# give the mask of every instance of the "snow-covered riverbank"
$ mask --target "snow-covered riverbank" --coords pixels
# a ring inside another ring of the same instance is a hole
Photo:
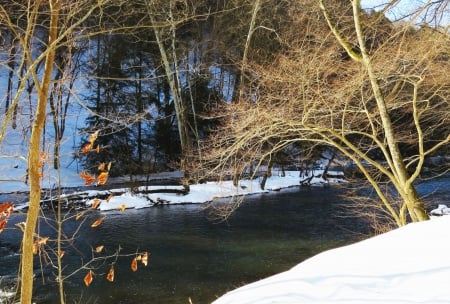
[[[209,182],[190,185],[190,192],[181,194],[183,187],[179,185],[151,186],[142,186],[134,188],[117,188],[106,190],[95,190],[97,189],[84,190],[82,184],[82,179],[76,176],[69,180],[69,175],[65,176],[61,186],[77,187],[77,191],[70,193],[71,197],[78,195],[80,197],[85,199],[85,203],[88,207],[95,203],[97,208],[102,211],[133,208],[139,209],[153,206],[159,204],[173,204],[204,203],[213,201],[214,199],[255,194],[264,192],[277,191],[284,188],[298,186],[307,179],[310,186],[322,186],[335,183],[342,183],[346,181],[342,178],[328,178],[326,181],[322,176],[323,170],[316,170],[306,175],[302,174],[298,171],[285,171],[284,177],[281,171],[274,170],[272,176],[268,178],[264,189],[261,189],[260,182],[260,178],[241,180],[236,188],[231,181]],[[152,176],[153,179],[165,179],[169,176],[175,177],[176,172]],[[336,176],[343,176],[340,172],[331,171],[329,175]],[[28,202],[15,207],[15,209],[27,207]],[[66,199],[70,195],[63,195],[62,200]],[[119,182],[117,179],[110,182]]]

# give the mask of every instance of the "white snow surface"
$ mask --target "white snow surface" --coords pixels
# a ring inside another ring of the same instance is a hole
[[[52,170],[44,171],[44,177],[42,181],[42,188],[47,189],[55,188],[59,179],[61,187],[76,187],[90,198],[86,203],[89,207],[94,202],[95,196],[105,194],[105,191],[112,194],[112,198],[100,200],[99,210],[104,211],[121,209],[123,205],[128,209],[133,208],[139,209],[153,206],[155,203],[174,204],[197,203],[206,203],[218,198],[222,198],[267,192],[300,185],[300,182],[314,175],[310,182],[312,186],[324,185],[330,183],[342,183],[346,181],[338,178],[331,178],[325,181],[321,176],[324,170],[318,169],[309,173],[309,175],[300,175],[299,171],[285,171],[285,176],[282,176],[282,172],[278,170],[273,170],[273,175],[267,179],[266,185],[263,191],[260,186],[260,178],[239,181],[238,187],[235,187],[231,181],[208,182],[207,183],[190,185],[190,192],[184,195],[168,192],[144,194],[135,194],[128,188],[106,190],[95,190],[83,191],[83,181],[79,175],[71,170],[63,170],[59,174]],[[4,178],[0,185],[0,193],[7,193],[15,191],[27,191],[29,186],[24,183],[24,170],[17,168],[12,164],[8,165],[4,164],[3,168],[0,172],[0,179]],[[181,190],[184,188],[179,185],[170,185],[166,186],[141,186],[139,190],[157,190],[174,189]],[[181,172],[172,172],[160,173],[149,176],[153,179],[164,179],[182,176]],[[127,180],[114,179],[110,179],[108,183],[123,182]],[[16,210],[26,207],[28,202],[19,206],[15,206]],[[335,176],[341,174],[341,172],[333,171],[329,172]],[[145,181],[145,176],[141,178]]]
[[[450,303],[450,216],[442,216],[425,222],[413,223],[384,234],[347,246],[323,252],[301,263],[287,271],[242,287],[229,292],[212,303],[214,304],[280,304],[321,303],[325,304],[342,303],[370,303],[391,304],[414,303]]]

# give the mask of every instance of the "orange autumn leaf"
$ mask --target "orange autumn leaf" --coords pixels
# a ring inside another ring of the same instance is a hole
[[[132,260],[131,265],[131,269],[133,272],[137,271],[138,266],[137,265],[137,259],[136,257]]]
[[[92,144],[90,143],[86,144],[81,148],[81,153],[85,153],[89,152],[92,148]]]
[[[33,246],[33,254],[35,255],[39,253],[40,246],[38,241],[36,241],[38,240],[34,241]]]
[[[98,219],[90,225],[94,228],[97,227],[104,221],[104,217],[102,217]]]
[[[95,150],[98,155],[100,152],[100,147],[101,146],[97,145]]]
[[[90,144],[91,142],[92,146],[93,144],[97,138],[98,136],[99,131],[98,130],[96,131],[92,134],[90,136],[88,140]]]
[[[65,251],[61,250],[59,252],[59,258],[61,258],[65,255]]]
[[[141,257],[141,261],[144,265],[145,266],[149,265],[148,264],[148,254],[146,251]]]
[[[105,163],[103,162],[101,163],[100,163],[97,169],[100,171],[105,171]]]
[[[7,220],[0,220],[0,233],[3,231],[6,226],[7,222]]]
[[[46,245],[46,244],[49,239],[49,237],[42,237],[44,238],[39,238],[38,241],[37,241],[39,245]]]
[[[103,250],[104,246],[105,245],[100,245],[96,247],[95,250],[96,253],[99,253]]]
[[[13,203],[10,202],[0,203],[0,217],[9,217],[13,211]]]
[[[108,178],[108,172],[104,172],[100,173],[100,174],[97,179],[97,185],[102,185],[106,184],[106,182]]]
[[[75,219],[78,220],[84,215],[84,212],[80,212],[76,214]]]
[[[124,204],[123,204],[120,206],[120,210],[123,211],[127,210],[126,209],[126,205]]]
[[[38,237],[33,243],[33,254],[38,254],[40,251],[42,245],[46,245],[46,244],[49,239],[49,237]]]
[[[93,280],[93,273],[90,269],[89,271],[86,275],[83,280],[86,286],[89,287],[90,283],[91,284]]]
[[[95,198],[91,206],[92,209],[97,209],[101,201],[99,200],[101,199]]]
[[[82,154],[83,153],[86,153],[90,151],[93,147],[94,143],[98,136],[98,132],[100,131],[97,131],[90,135],[90,136],[88,140],[89,143],[85,144],[81,149]],[[98,145],[97,148],[98,150]],[[98,151],[97,152],[98,154]]]
[[[40,159],[38,163],[38,167],[42,167],[46,161],[47,159],[47,157],[45,153],[44,152],[40,152]]]
[[[92,184],[95,180],[95,177],[87,173],[83,172],[81,174],[80,172],[80,177],[85,181],[85,185],[88,186]]]
[[[109,282],[113,282],[114,280],[114,268],[113,263],[110,267],[110,268],[106,277],[106,278]]]

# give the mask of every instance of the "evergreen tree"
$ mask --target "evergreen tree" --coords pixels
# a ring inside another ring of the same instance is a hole
[[[91,62],[92,75],[96,75],[88,83],[87,87],[93,93],[86,98],[91,114],[87,119],[86,135],[99,131],[97,142],[99,146],[98,153],[88,153],[83,155],[85,168],[89,168],[101,162],[114,162],[110,173],[112,176],[125,174],[133,172],[132,167],[135,162],[136,156],[134,152],[135,148],[135,140],[132,128],[132,119],[129,114],[133,104],[128,93],[130,85],[129,72],[125,68],[129,51],[126,37],[119,35],[103,35],[97,37],[94,62]]]

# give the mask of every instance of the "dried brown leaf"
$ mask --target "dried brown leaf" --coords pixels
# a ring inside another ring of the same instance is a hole
[[[97,227],[104,221],[105,217],[102,217],[98,219],[91,224],[92,229],[93,228]]]
[[[93,279],[93,273],[90,269],[89,271],[86,275],[83,280],[85,285],[86,285],[88,288],[91,283],[92,283]]]

